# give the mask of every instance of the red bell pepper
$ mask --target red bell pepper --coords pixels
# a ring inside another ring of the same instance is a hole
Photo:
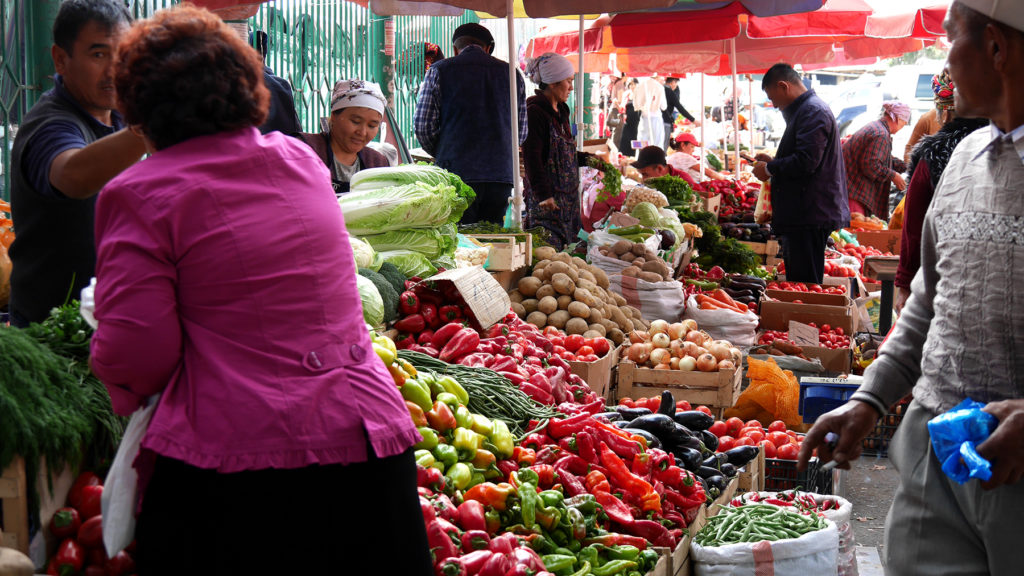
[[[609,446],[614,453],[622,458],[631,459],[641,452],[641,446],[639,442],[630,439],[626,439],[610,432],[603,428],[595,427],[593,431],[596,439]]]
[[[445,483],[443,473],[439,470],[433,467],[427,468],[417,464],[417,486],[439,491],[444,489]]]
[[[436,328],[440,327],[442,323],[437,311],[437,303],[421,303],[420,314],[422,315],[426,325],[432,328]]]
[[[516,372],[518,369],[518,365],[515,360],[508,356],[499,356],[495,361],[490,368],[497,372]]]
[[[536,472],[539,478],[538,487],[543,487],[547,488],[553,485],[556,477],[556,473],[552,464],[536,464],[535,465],[529,466],[528,469]]]
[[[399,334],[394,340],[396,347],[396,349],[400,350],[409,349],[413,346],[417,345],[416,337],[408,334]]]
[[[528,383],[525,377],[516,371],[496,371],[501,375],[509,380],[513,385],[520,386],[525,383]]]
[[[469,354],[458,359],[457,364],[469,367],[487,367],[487,363],[494,358],[491,354],[476,352],[478,353]]]
[[[78,508],[80,514],[83,521],[101,514],[101,499],[104,488],[100,485],[85,486],[81,492],[81,502]]]
[[[432,501],[438,518],[444,520],[449,523],[453,523],[458,521],[458,509],[447,495],[440,493],[435,495]]]
[[[416,343],[422,346],[429,346],[431,342],[433,337],[434,331],[430,329],[427,329],[421,332],[416,337]]]
[[[458,508],[458,524],[465,530],[486,530],[486,523],[484,517],[485,512],[483,504],[475,500],[465,500]]]
[[[412,290],[403,291],[399,296],[399,312],[404,315],[411,315],[419,312],[421,306],[419,298]]]
[[[135,563],[130,554],[123,550],[108,560],[105,567],[107,576],[125,576],[135,571]]]
[[[455,544],[449,533],[441,523],[444,520],[437,519],[427,525],[427,531],[428,543],[434,555],[435,561],[435,565],[439,565],[447,559],[458,556],[458,549]]]
[[[477,550],[484,550],[488,549],[490,541],[490,537],[486,530],[481,529],[479,530],[468,530],[462,534],[460,539],[462,552],[467,553]],[[482,514],[480,519],[483,520]]]
[[[415,313],[404,317],[395,322],[394,327],[397,330],[410,333],[417,334],[421,332],[425,329],[427,324],[422,313]]]
[[[488,560],[482,569],[479,571],[478,576],[504,576],[511,569],[512,565],[510,558],[504,554],[493,554]]]
[[[431,410],[425,414],[430,427],[439,432],[442,433],[455,428],[457,424],[455,417],[448,405],[440,401],[435,401]]]
[[[517,546],[512,553],[513,558],[516,564],[523,566],[532,571],[540,571],[544,570],[544,565],[542,560],[538,553],[529,547],[521,546]]]
[[[85,550],[75,539],[67,538],[61,542],[54,558],[57,571],[61,574],[73,574],[79,572],[83,568],[85,561]]]
[[[462,317],[462,313],[460,307],[455,305],[443,305],[438,311],[440,317],[442,322],[452,322],[460,320]]]
[[[102,483],[100,478],[93,472],[87,471],[81,473],[75,480],[68,494],[68,503],[70,507],[77,509],[81,506],[82,492],[85,487],[99,485]]]
[[[439,358],[441,361],[448,362],[474,352],[479,344],[480,340],[479,334],[474,330],[470,328],[463,328],[453,336],[440,352]]]
[[[436,518],[435,510],[432,503],[425,496],[419,496],[419,501],[423,518],[425,523],[428,524]]]
[[[500,336],[506,336],[510,333],[511,329],[507,324],[503,323],[496,323],[487,330],[485,334],[487,338],[494,338]]]
[[[66,507],[58,510],[53,516],[50,521],[49,526],[51,533],[58,538],[64,538],[73,537],[77,534],[78,530],[81,525],[81,520],[78,511],[70,507]]]
[[[502,460],[497,462],[496,466],[498,470],[502,475],[503,478],[507,478],[514,472],[519,470],[519,465],[516,461],[509,459],[511,460]]]
[[[543,373],[532,374],[528,381],[528,382],[544,391],[549,395],[553,393],[552,383],[550,381]]]
[[[603,472],[597,470],[593,470],[588,473],[585,479],[585,484],[591,494],[596,494],[600,492],[610,492],[611,486],[606,476]]]
[[[555,404],[555,399],[551,394],[540,388],[528,382],[524,381],[518,385],[520,390],[531,398],[539,403],[547,405],[551,405]],[[508,377],[507,373],[504,374]],[[509,379],[512,380],[511,376]]]
[[[492,538],[489,549],[497,554],[506,555],[511,554],[514,549],[519,546],[519,541],[515,534],[510,532],[506,532]]]
[[[445,561],[440,568],[440,573],[444,576],[473,576],[479,574],[486,563],[495,553],[489,550],[476,550],[458,558],[452,558]]]
[[[536,459],[536,454],[532,446],[542,446],[546,443],[544,435],[538,434],[530,434],[523,441],[522,446],[516,446],[513,450],[512,459],[520,466],[529,466],[535,463]]]
[[[454,335],[464,328],[463,324],[456,322],[446,324],[435,331],[433,339],[431,343],[431,347],[440,350],[451,340]]]
[[[559,447],[549,444],[544,446],[537,452],[535,465],[544,464],[553,464],[563,457],[564,453]]]
[[[429,356],[433,358],[437,358],[439,354],[438,350],[437,350],[431,346],[422,346],[417,344],[413,344],[407,348],[408,350],[418,352]]]
[[[485,482],[472,487],[464,493],[463,500],[474,500],[500,511],[506,510],[508,497],[516,493],[515,489],[512,485],[505,483],[496,484],[489,482]]]

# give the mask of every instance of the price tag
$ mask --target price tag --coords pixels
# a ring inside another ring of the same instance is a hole
[[[429,280],[447,280],[453,283],[473,312],[481,327],[487,328],[499,321],[510,312],[511,302],[508,295],[498,282],[491,275],[480,266],[452,269],[431,277]]]
[[[817,328],[799,322],[789,321],[789,339],[796,344],[800,346],[819,346],[819,332]]]

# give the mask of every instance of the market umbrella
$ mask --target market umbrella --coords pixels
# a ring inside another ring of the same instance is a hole
[[[865,35],[874,38],[904,38],[933,39],[945,36],[943,21],[948,10],[950,2],[938,2],[934,0],[904,0],[897,3],[872,0],[872,4],[876,7],[876,11],[867,19]]]

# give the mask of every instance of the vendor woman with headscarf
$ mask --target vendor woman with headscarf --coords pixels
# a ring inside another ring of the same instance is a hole
[[[323,130],[320,134],[300,133],[299,137],[312,147],[330,170],[332,185],[336,194],[349,192],[351,178],[361,169],[390,166],[386,156],[366,146],[376,137],[383,118],[386,100],[377,84],[357,79],[337,81],[332,93],[330,118],[321,120]]]
[[[574,242],[581,227],[581,207],[578,190],[579,182],[578,168],[592,155],[577,151],[569,121],[569,109],[566,102],[573,89],[574,68],[569,60],[558,54],[548,52],[529,62],[526,73],[539,88],[527,101],[528,135],[522,147],[526,176],[524,192],[527,210],[527,227],[542,226],[551,233],[551,243],[559,250],[567,244]]]
[[[845,164],[849,206],[850,212],[876,216],[888,221],[889,212],[888,207],[890,183],[902,191],[907,187],[902,174],[906,169],[905,161],[892,156],[892,136],[909,123],[911,116],[909,105],[894,100],[884,102],[880,119],[866,125],[842,144],[843,158]]]

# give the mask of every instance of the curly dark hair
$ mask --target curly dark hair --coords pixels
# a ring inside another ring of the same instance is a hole
[[[263,82],[263,65],[259,55],[216,16],[207,10],[184,4],[155,13],[151,18],[136,23],[119,45],[115,84],[121,109],[128,124],[138,125],[159,150],[192,138],[262,124],[267,116],[270,95]]]

